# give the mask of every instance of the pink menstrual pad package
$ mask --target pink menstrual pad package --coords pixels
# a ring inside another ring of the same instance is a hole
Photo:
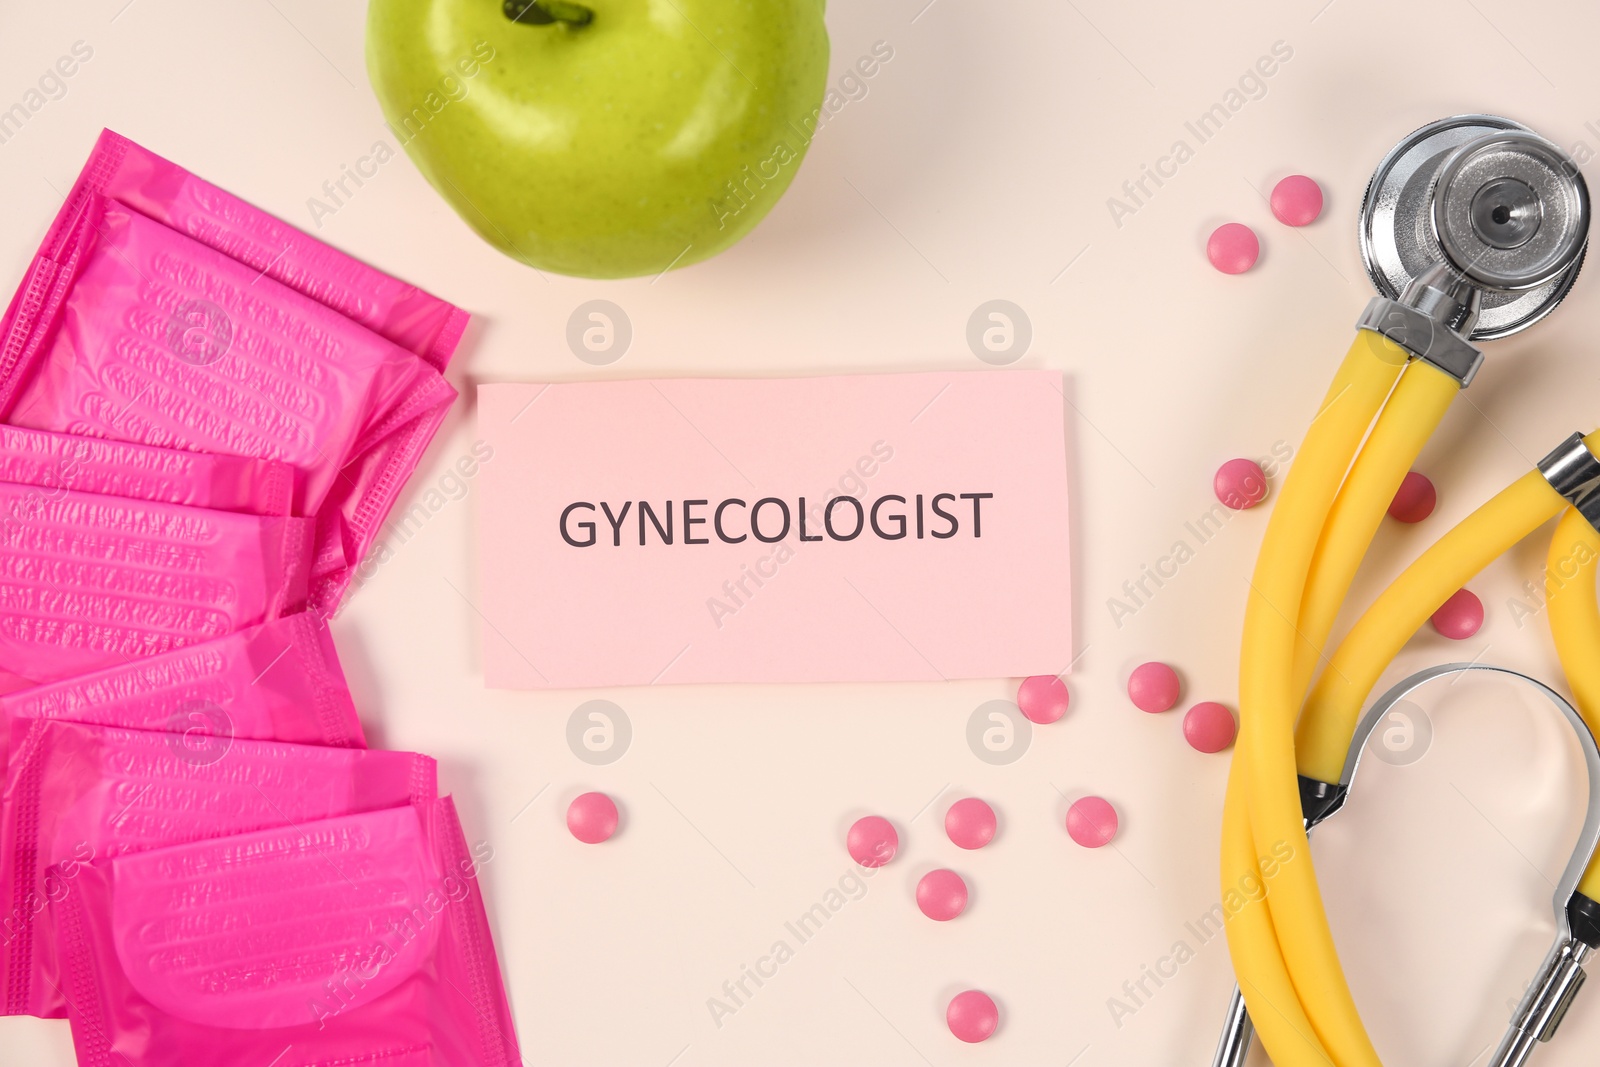
[[[196,746],[213,744],[212,738],[243,738],[364,749],[362,728],[326,624],[311,612],[300,612],[214,640],[0,697],[0,772],[5,768],[10,739],[9,722],[18,719],[56,719],[143,730],[163,730],[188,734]]]
[[[401,808],[120,857],[56,871],[62,890],[51,906],[57,918],[67,999],[78,1060],[87,1067],[237,1067],[243,1063],[284,1067],[511,1067],[521,1060],[476,877],[482,857],[469,850],[448,797],[423,818],[415,808]]]
[[[263,459],[175,450],[0,424],[0,481],[31,485],[45,489],[68,490],[262,515],[289,515],[294,487],[294,469],[286,464]]]
[[[358,558],[456,393],[436,370],[415,356],[318,303],[114,201],[90,197],[46,304],[33,316],[20,312],[0,339],[6,363],[0,364],[0,408],[14,425],[192,450],[270,458],[296,467],[295,514],[318,517],[317,574],[345,572]],[[386,458],[383,467],[358,480],[347,473],[374,449]]]
[[[451,358],[469,318],[466,312],[420,289],[374,269],[278,219],[112,131],[104,130],[51,228],[40,253],[58,261],[72,223],[84,201],[95,194],[114,199],[167,226],[327,306],[442,370]]]
[[[0,483],[0,693],[61,679],[214,638],[280,616],[305,604],[309,574],[309,519],[265,517]]]
[[[30,331],[21,347],[14,375],[0,383],[12,424],[165,446],[278,459],[296,466],[301,476],[294,503],[299,514],[315,514],[331,491],[340,468],[423,407],[437,408],[455,395],[439,373],[411,354],[318,303],[114,201],[96,197],[88,200],[56,282],[64,294],[59,307],[34,317],[19,315],[12,329]]]
[[[81,176],[0,325],[0,414],[17,425],[167,447],[273,459],[296,467],[295,514],[318,518],[312,605],[327,612],[336,605],[456,393],[440,375],[465,324],[466,313],[350,259],[108,132]]]
[[[12,725],[13,758],[8,768],[3,821],[0,825],[0,901],[6,908],[0,964],[6,1014],[62,1015],[54,937],[44,907],[59,888],[46,883],[45,873],[54,863],[80,863],[176,844],[414,803],[430,806],[436,795],[436,769],[433,759],[412,753],[332,748],[215,737],[196,738],[179,733],[127,730],[54,720],[16,720]]]

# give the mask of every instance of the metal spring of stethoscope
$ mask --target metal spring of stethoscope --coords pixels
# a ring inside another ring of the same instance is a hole
[[[1459,663],[1431,669],[1401,682],[1362,716],[1360,708],[1403,643],[1465,580],[1548,520],[1565,511],[1551,548],[1552,562],[1585,548],[1578,575],[1549,600],[1552,630],[1577,707],[1531,678],[1579,734],[1589,773],[1589,805],[1584,830],[1556,896],[1558,938],[1491,1059],[1490,1067],[1520,1067],[1557,1029],[1584,980],[1583,963],[1600,942],[1600,756],[1591,731],[1600,721],[1600,605],[1595,590],[1600,543],[1600,433],[1570,436],[1527,475],[1480,508],[1415,561],[1374,603],[1330,654],[1323,654],[1340,607],[1393,494],[1455,395],[1472,381],[1484,358],[1474,341],[1515,334],[1549,313],[1571,289],[1584,258],[1590,210],[1586,185],[1574,162],[1551,143],[1506,118],[1468,114],[1429,124],[1403,140],[1381,162],[1362,201],[1360,237],[1364,263],[1379,293],[1358,320],[1358,332],[1275,503],[1251,583],[1240,669],[1241,726],[1223,814],[1223,885],[1258,872],[1258,845],[1278,840],[1305,847],[1305,832],[1345,805],[1367,738],[1399,698],[1436,677],[1473,670],[1511,671]],[[1273,892],[1233,916],[1226,931],[1243,995],[1236,989],[1213,1067],[1239,1067],[1256,1032],[1278,1066],[1381,1067],[1344,980],[1312,869],[1282,870]]]
[[[1587,810],[1578,841],[1554,893],[1554,911],[1557,930],[1555,941],[1517,1010],[1505,1040],[1492,1063],[1524,1063],[1535,1044],[1551,1040],[1586,977],[1583,965],[1595,947],[1574,932],[1568,906],[1600,843],[1600,748],[1584,719],[1570,702],[1532,676],[1501,667],[1476,662],[1442,664],[1410,675],[1388,690],[1363,716],[1355,731],[1342,773],[1314,822],[1308,822],[1308,832],[1349,805],[1355,780],[1369,740],[1399,702],[1434,680],[1473,672],[1484,672],[1507,676],[1532,686],[1555,706],[1576,736],[1584,757],[1589,793]],[[1241,1064],[1254,1031],[1241,995],[1236,991],[1228,1012],[1215,1063]],[[1590,936],[1600,930],[1592,925],[1593,915],[1583,931]]]

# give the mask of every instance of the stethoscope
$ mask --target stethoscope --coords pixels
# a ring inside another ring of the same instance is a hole
[[[1239,1067],[1255,1033],[1279,1067],[1381,1067],[1343,975],[1321,900],[1306,833],[1346,804],[1366,740],[1400,697],[1441,675],[1482,668],[1450,664],[1405,680],[1362,716],[1362,706],[1405,642],[1473,575],[1551,518],[1563,513],[1548,558],[1563,580],[1552,584],[1546,611],[1576,707],[1531,678],[1572,724],[1586,753],[1590,800],[1585,829],[1555,899],[1559,937],[1490,1062],[1491,1067],[1521,1065],[1553,1035],[1583,980],[1583,961],[1600,943],[1600,863],[1593,860],[1600,821],[1600,765],[1592,732],[1600,723],[1600,612],[1595,583],[1600,554],[1600,433],[1571,436],[1528,473],[1444,535],[1387,588],[1328,656],[1322,653],[1357,570],[1399,485],[1454,397],[1471,382],[1484,359],[1476,341],[1515,334],[1548,314],[1573,286],[1586,248],[1590,203],[1577,166],[1555,145],[1506,118],[1468,114],[1429,124],[1403,140],[1380,162],[1359,213],[1364,265],[1378,290],[1274,504],[1250,586],[1240,669],[1240,726],[1224,810],[1221,869],[1223,889],[1263,874],[1258,858],[1286,841],[1304,860],[1276,867],[1269,892],[1232,915],[1225,925],[1239,983],[1213,1067]]]

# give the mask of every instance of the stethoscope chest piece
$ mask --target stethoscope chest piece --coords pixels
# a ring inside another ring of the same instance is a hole
[[[1481,302],[1469,335],[1472,340],[1499,338],[1524,329],[1551,311],[1571,288],[1582,266],[1590,211],[1585,183],[1575,164],[1559,148],[1514,121],[1489,115],[1465,115],[1440,120],[1411,133],[1387,154],[1369,182],[1360,212],[1360,243],[1366,271],[1381,295],[1397,300],[1412,282],[1442,261],[1481,292]]]

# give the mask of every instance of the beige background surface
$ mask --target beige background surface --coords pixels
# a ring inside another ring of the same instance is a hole
[[[1295,445],[1368,293],[1353,237],[1354,213],[1369,170],[1400,135],[1445,113],[1490,109],[1524,120],[1585,158],[1600,147],[1600,84],[1593,5],[1474,0],[1123,4],[1104,0],[978,6],[958,0],[837,0],[829,14],[837,78],[880,40],[895,56],[819,137],[790,194],[750,239],[720,259],[657,279],[607,283],[540,277],[479,243],[401,157],[319,230],[331,242],[469,307],[478,317],[451,375],[467,393],[416,476],[413,499],[440,482],[474,442],[470,388],[475,381],[979,367],[964,338],[972,309],[996,297],[1024,307],[1035,336],[1021,364],[1070,375],[1078,587],[1073,710],[1008,767],[978,761],[964,739],[975,707],[1014,695],[1015,679],[942,685],[691,688],[511,694],[481,688],[472,484],[393,551],[334,626],[373,743],[436,753],[474,837],[494,845],[485,885],[528,1062],[578,1065],[931,1064],[1177,1065],[1207,1062],[1231,977],[1221,941],[1200,945],[1185,926],[1217,901],[1215,839],[1226,760],[1189,751],[1175,715],[1143,716],[1122,695],[1132,665],[1159,656],[1183,670],[1187,699],[1232,700],[1244,584],[1265,516],[1238,516],[1119,628],[1106,602],[1187,535],[1221,460]],[[1432,749],[1408,768],[1375,763],[1366,799],[1320,841],[1324,885],[1356,994],[1388,1063],[1467,1065],[1496,1035],[1550,933],[1549,884],[1563,865],[1581,787],[1559,733],[1525,701],[1465,686],[1435,713]],[[114,0],[28,6],[11,0],[0,19],[0,105],[9,106],[80,39],[94,56],[0,151],[0,278],[17,279],[100,127],[107,124],[291,221],[309,226],[308,199],[385,134],[362,70],[362,5],[301,0]],[[1592,340],[1600,323],[1600,281],[1591,269],[1560,313],[1530,333],[1502,342],[1423,459],[1442,489],[1438,515],[1420,529],[1385,528],[1359,595],[1574,429],[1591,429],[1600,407]],[[904,851],[719,1028],[706,1005],[846,872],[843,828],[867,810],[891,815],[903,828]],[[1393,674],[1447,658],[1481,658],[1557,677],[1543,618],[1510,610],[1544,557],[1539,537],[1475,582],[1490,610],[1485,631],[1462,646],[1421,635]],[[1119,228],[1106,204],[1280,40],[1294,52],[1258,93]],[[626,308],[635,337],[623,360],[597,371],[567,349],[568,315],[595,297]],[[598,697],[623,706],[633,725],[631,750],[608,767],[581,763],[564,739],[573,708]],[[966,985],[988,988],[1003,1005],[1002,1032],[985,1046],[962,1047],[943,1029],[943,1002]],[[561,823],[567,800],[590,787],[611,791],[625,806],[624,832],[601,849],[577,845]],[[1324,220],[1299,233],[1273,223],[1260,193],[1294,170],[1316,176],[1329,194]],[[922,871],[947,863],[970,877],[974,904],[958,923],[937,927],[916,913],[911,890]],[[969,791],[995,803],[1003,829],[990,849],[960,856],[939,829],[944,806]],[[51,1067],[72,1062],[65,1024],[0,1023],[0,1064]],[[1105,794],[1124,817],[1115,849],[1078,850],[1060,828],[1069,797]],[[1258,227],[1265,253],[1252,274],[1224,278],[1204,263],[1204,235],[1229,218]],[[1541,1065],[1591,1063],[1600,1033],[1600,993],[1586,993]],[[1107,1003],[1183,939],[1195,955],[1118,1026]]]

